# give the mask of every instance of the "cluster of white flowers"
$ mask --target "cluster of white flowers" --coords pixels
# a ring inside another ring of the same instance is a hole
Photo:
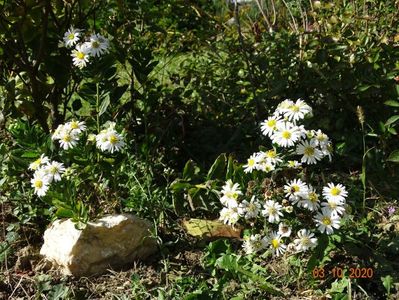
[[[248,221],[255,230],[254,224],[261,224],[268,223],[265,234],[255,233],[244,238],[243,248],[247,254],[254,253],[264,250],[268,250],[277,257],[287,251],[294,252],[307,251],[317,246],[317,238],[314,231],[318,231],[322,234],[332,234],[335,229],[339,229],[342,217],[345,213],[346,198],[348,194],[345,187],[341,184],[329,183],[323,187],[321,196],[314,187],[300,179],[287,180],[280,192],[274,193],[270,191],[264,195],[265,200],[261,201],[252,195],[249,201],[244,197],[239,185],[231,180],[227,181],[222,190],[220,200],[224,207],[220,213],[220,218],[225,224],[236,225],[240,220]],[[253,153],[243,167],[246,174],[257,170],[268,172],[274,171],[278,165],[289,168],[300,168],[303,164],[315,164],[327,155],[331,161],[331,143],[327,135],[320,130],[307,130],[301,125],[297,125],[298,121],[304,119],[306,115],[311,114],[313,109],[300,99],[295,102],[286,100],[279,104],[273,116],[264,121],[261,129],[264,135],[269,136],[275,145],[273,149]],[[299,228],[295,237],[291,237],[292,228],[284,214],[293,212],[295,206],[303,212],[308,211],[312,217],[307,219],[313,219],[313,230]],[[294,160],[285,161],[286,156],[276,150],[277,146],[283,147],[286,151],[288,147],[296,146],[293,153],[302,156],[301,162]]]
[[[73,171],[72,169],[66,169],[62,163],[55,161],[50,161],[48,157],[43,154],[40,157],[29,165],[29,169],[35,171],[31,180],[31,184],[34,189],[34,192],[39,196],[45,196],[52,182],[56,182],[61,180],[61,175],[65,176],[68,180],[71,176]],[[52,140],[59,140],[60,146],[66,150],[73,148],[77,145],[81,135],[86,130],[86,126],[84,122],[72,120],[72,121],[59,125],[52,135]],[[109,121],[106,128],[93,138],[96,142],[97,147],[103,151],[107,151],[112,153],[120,151],[125,144],[122,135],[116,132],[115,127],[115,123]]]
[[[43,154],[40,157],[29,165],[29,169],[35,171],[31,180],[31,184],[34,189],[34,192],[39,196],[44,196],[47,192],[51,183],[56,182],[61,180],[61,175],[65,172],[65,168],[63,164],[59,162],[55,161],[51,161],[48,157]]]
[[[296,102],[289,100],[285,100],[279,104],[273,115],[261,123],[261,130],[264,135],[269,137],[276,146],[286,148],[295,146],[295,155],[302,155],[301,163],[315,164],[327,155],[331,161],[331,143],[327,135],[320,130],[306,130],[303,125],[298,125],[298,121],[303,119],[312,113],[311,107],[299,98]],[[273,171],[278,163],[284,162],[282,159],[270,159],[270,155],[279,158],[279,156],[275,149],[267,151],[270,152],[269,157],[266,153],[258,152],[251,155],[244,167],[247,173],[255,170],[259,170],[267,172]],[[298,161],[294,160],[288,162],[288,167],[295,168],[301,166]]]
[[[105,37],[100,34],[96,33],[90,35],[84,42],[80,42],[83,36],[83,30],[71,27],[64,35],[63,39],[64,40],[60,43],[68,48],[75,47],[72,51],[71,55],[73,58],[73,64],[81,69],[85,67],[89,61],[91,57],[99,57],[104,54],[108,52],[109,48],[109,41]]]
[[[76,146],[80,138],[80,136],[86,129],[85,123],[73,120],[73,121],[63,124],[59,125],[52,135],[52,139],[55,140],[59,140],[60,146],[65,150],[67,150],[72,148]]]
[[[104,152],[108,151],[109,152],[113,153],[115,151],[117,152],[121,150],[125,145],[125,143],[122,135],[118,133],[115,129],[115,123],[111,122],[109,122],[107,127],[98,134],[97,134],[95,138],[96,140],[96,144],[97,148]]]

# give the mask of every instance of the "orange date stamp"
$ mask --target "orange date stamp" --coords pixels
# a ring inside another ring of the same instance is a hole
[[[339,267],[335,267],[331,269],[326,269],[323,267],[316,267],[312,270],[312,274],[313,278],[318,279],[323,279],[327,277],[327,276],[331,276],[334,278],[340,278],[347,277],[353,279],[365,278],[370,279],[374,277],[374,269],[370,267],[352,267],[348,269],[343,268]],[[348,274],[345,273],[348,272]]]

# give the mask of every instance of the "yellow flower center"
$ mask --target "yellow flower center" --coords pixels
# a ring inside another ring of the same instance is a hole
[[[333,187],[330,191],[331,195],[336,196],[340,195],[341,191],[339,188],[335,187]]]
[[[282,137],[285,139],[290,139],[292,134],[290,133],[292,132],[290,132],[286,130],[282,132]]]
[[[72,121],[70,126],[71,126],[72,129],[78,129],[79,127],[78,122],[74,121]]]
[[[269,207],[268,211],[270,215],[273,215],[277,213],[277,210],[273,207]]]
[[[251,167],[255,165],[255,160],[253,159],[248,159],[248,166],[249,166]]]
[[[290,108],[290,110],[292,110],[294,112],[299,112],[300,108],[300,107],[296,105],[292,105]]]
[[[39,189],[42,188],[43,184],[43,181],[39,179],[35,181],[34,186]]]
[[[306,246],[310,244],[311,242],[309,237],[303,237],[301,240],[302,245]]]
[[[100,45],[98,41],[92,41],[91,46],[92,44],[92,48],[99,48]]]
[[[72,33],[71,32],[68,36],[69,41],[70,40],[73,40],[75,37],[76,36]]]
[[[278,239],[273,239],[271,243],[273,247],[273,248],[277,249],[278,248],[280,244]]]
[[[83,60],[85,58],[85,54],[82,52],[78,51],[76,55],[77,58],[81,60]]]
[[[330,218],[326,216],[327,217],[323,217],[322,222],[323,224],[327,226],[330,225],[332,224],[330,223],[332,223]]]
[[[109,138],[109,142],[112,144],[116,144],[118,142],[118,138],[114,135],[111,135]]]
[[[314,192],[310,192],[308,196],[309,200],[312,202],[317,202],[318,200],[318,195]]]
[[[297,185],[293,185],[292,187],[292,191],[295,192],[296,192],[300,191],[300,187]]]
[[[63,140],[63,141],[68,142],[70,142],[72,139],[70,135],[68,134],[66,135],[64,135]]]
[[[313,147],[305,147],[304,152],[305,155],[309,156],[313,156],[315,151]]]
[[[270,150],[266,152],[266,156],[269,158],[275,158],[277,154],[276,155],[276,151],[272,150]]]
[[[256,209],[256,205],[252,203],[250,203],[247,208],[248,211],[250,212],[254,212]]]
[[[276,124],[276,120],[272,119],[273,120],[269,120],[267,123],[267,126],[273,128],[274,128]]]
[[[53,166],[52,165],[49,169],[50,173],[53,174],[57,173],[58,170],[57,167]]]

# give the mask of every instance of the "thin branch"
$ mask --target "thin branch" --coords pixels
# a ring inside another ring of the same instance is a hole
[[[272,27],[269,20],[268,19],[268,18],[263,10],[263,9],[259,1],[260,0],[257,0],[255,1],[263,17],[263,18],[267,25],[269,33],[272,29]]]
[[[43,28],[39,48],[38,54],[36,58],[36,62],[34,63],[33,67],[35,70],[37,72],[42,59],[44,55],[44,48],[47,37],[48,25],[49,13],[52,9],[50,0],[46,0],[46,4],[44,9],[44,13],[42,27]]]

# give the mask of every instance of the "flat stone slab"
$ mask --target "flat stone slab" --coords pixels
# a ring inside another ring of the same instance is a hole
[[[65,275],[73,275],[78,277],[104,273],[107,269],[120,267],[136,260],[142,260],[157,252],[157,244],[155,238],[151,237],[152,224],[148,221],[142,219],[130,214],[123,214],[119,215],[110,215],[93,222],[89,222],[83,230],[79,230],[75,228],[75,224],[70,220],[55,220],[44,233],[44,244],[39,252]]]

